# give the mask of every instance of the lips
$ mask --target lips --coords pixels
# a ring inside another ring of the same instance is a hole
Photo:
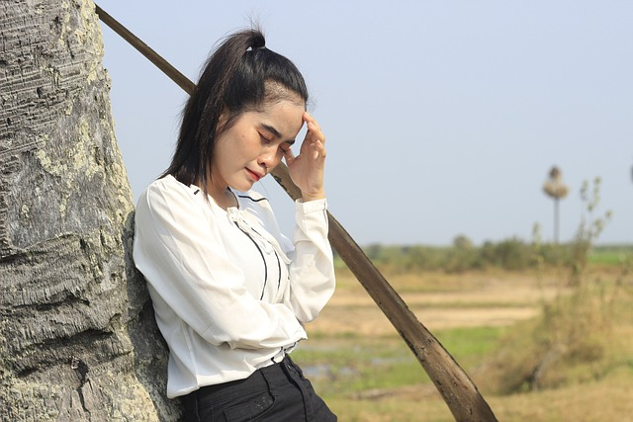
[[[255,172],[247,168],[246,169],[247,171],[250,175],[256,182],[260,180],[266,174],[260,174],[262,173]]]

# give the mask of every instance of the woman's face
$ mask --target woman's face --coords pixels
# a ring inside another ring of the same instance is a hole
[[[225,191],[227,186],[239,191],[247,191],[251,189],[253,184],[269,173],[280,163],[285,151],[289,149],[293,143],[304,122],[303,117],[305,106],[291,101],[282,101],[275,104],[265,105],[261,111],[249,111],[242,114],[228,130],[221,132],[216,140],[213,162],[211,164],[211,180],[212,190],[218,193]],[[219,127],[227,121],[224,112],[220,118]]]

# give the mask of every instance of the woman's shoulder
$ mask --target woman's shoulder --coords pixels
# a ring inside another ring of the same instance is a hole
[[[194,186],[187,186],[179,181],[175,177],[168,175],[150,183],[139,198],[139,206],[143,203],[150,204],[162,203],[166,202],[170,203],[177,202],[189,202],[195,200],[195,197],[202,194],[200,190]]]
[[[172,175],[167,175],[153,181],[147,186],[146,191],[167,190],[176,189],[189,190],[193,188],[191,187],[187,186],[179,181]]]

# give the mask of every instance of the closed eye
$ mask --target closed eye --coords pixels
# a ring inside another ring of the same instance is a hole
[[[291,151],[291,148],[293,143],[288,141],[289,142],[284,142],[280,144],[279,149],[284,155]]]

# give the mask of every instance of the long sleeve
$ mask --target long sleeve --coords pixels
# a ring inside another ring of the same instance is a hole
[[[171,317],[169,310],[160,308],[166,306],[205,340],[214,345],[228,344],[231,348],[274,349],[287,346],[305,337],[305,333],[292,309],[281,303],[269,303],[257,300],[246,290],[243,272],[228,259],[223,240],[216,223],[205,211],[204,199],[195,197],[192,190],[184,186],[165,188],[159,184],[154,184],[142,196],[137,207],[134,258],[137,268],[142,272],[160,300],[153,300],[158,319],[163,315]]]
[[[290,268],[290,303],[298,319],[303,322],[309,322],[316,318],[334,292],[335,282],[332,251],[327,237],[328,233],[328,224],[325,200],[305,202],[296,201],[295,208],[296,227],[293,238],[294,248],[294,254]]]

